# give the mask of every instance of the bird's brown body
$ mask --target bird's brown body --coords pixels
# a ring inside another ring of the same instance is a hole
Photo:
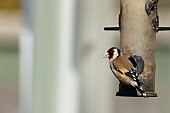
[[[132,64],[128,58],[122,55],[120,55],[120,56],[113,60],[112,62],[116,68],[121,69],[125,69],[130,70],[134,68],[133,64]]]
[[[115,76],[122,82],[125,84],[130,84],[131,80],[132,81],[130,77],[129,79],[128,75],[127,77],[125,73],[130,70],[133,69],[135,69],[133,65],[128,58],[122,55],[120,55],[120,56],[114,59],[110,59],[109,61],[110,67]],[[119,70],[118,72],[115,68],[119,69]]]

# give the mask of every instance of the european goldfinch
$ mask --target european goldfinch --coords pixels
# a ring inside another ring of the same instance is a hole
[[[124,84],[133,86],[134,87],[141,93],[143,97],[147,97],[146,93],[144,91],[141,86],[141,84],[139,78],[139,74],[137,73],[137,69],[133,66],[132,62],[125,56],[122,53],[119,49],[115,47],[111,47],[111,48],[107,50],[107,51],[103,56],[103,58],[108,58],[109,60],[110,67],[112,71],[116,77],[120,82]]]

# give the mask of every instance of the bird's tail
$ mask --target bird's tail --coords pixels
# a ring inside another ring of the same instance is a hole
[[[144,98],[147,98],[147,94],[145,92],[142,88],[143,87],[135,86],[136,90],[137,88],[138,90],[142,95]]]

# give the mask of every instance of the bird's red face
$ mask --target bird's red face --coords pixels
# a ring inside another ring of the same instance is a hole
[[[114,49],[116,48],[111,47],[113,48],[108,49],[107,52],[109,55],[108,59],[109,58],[110,59],[114,56],[115,50]]]
[[[109,58],[109,60],[112,59],[114,59],[121,54],[120,50],[119,49],[115,47],[111,47],[111,49],[110,47],[104,55],[103,53],[103,58]]]

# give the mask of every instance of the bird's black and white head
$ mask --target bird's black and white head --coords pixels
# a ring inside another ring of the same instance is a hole
[[[122,53],[119,49],[115,47],[111,47],[111,49],[110,47],[104,55],[103,53],[103,58],[109,58],[109,60],[113,60],[121,55]]]

